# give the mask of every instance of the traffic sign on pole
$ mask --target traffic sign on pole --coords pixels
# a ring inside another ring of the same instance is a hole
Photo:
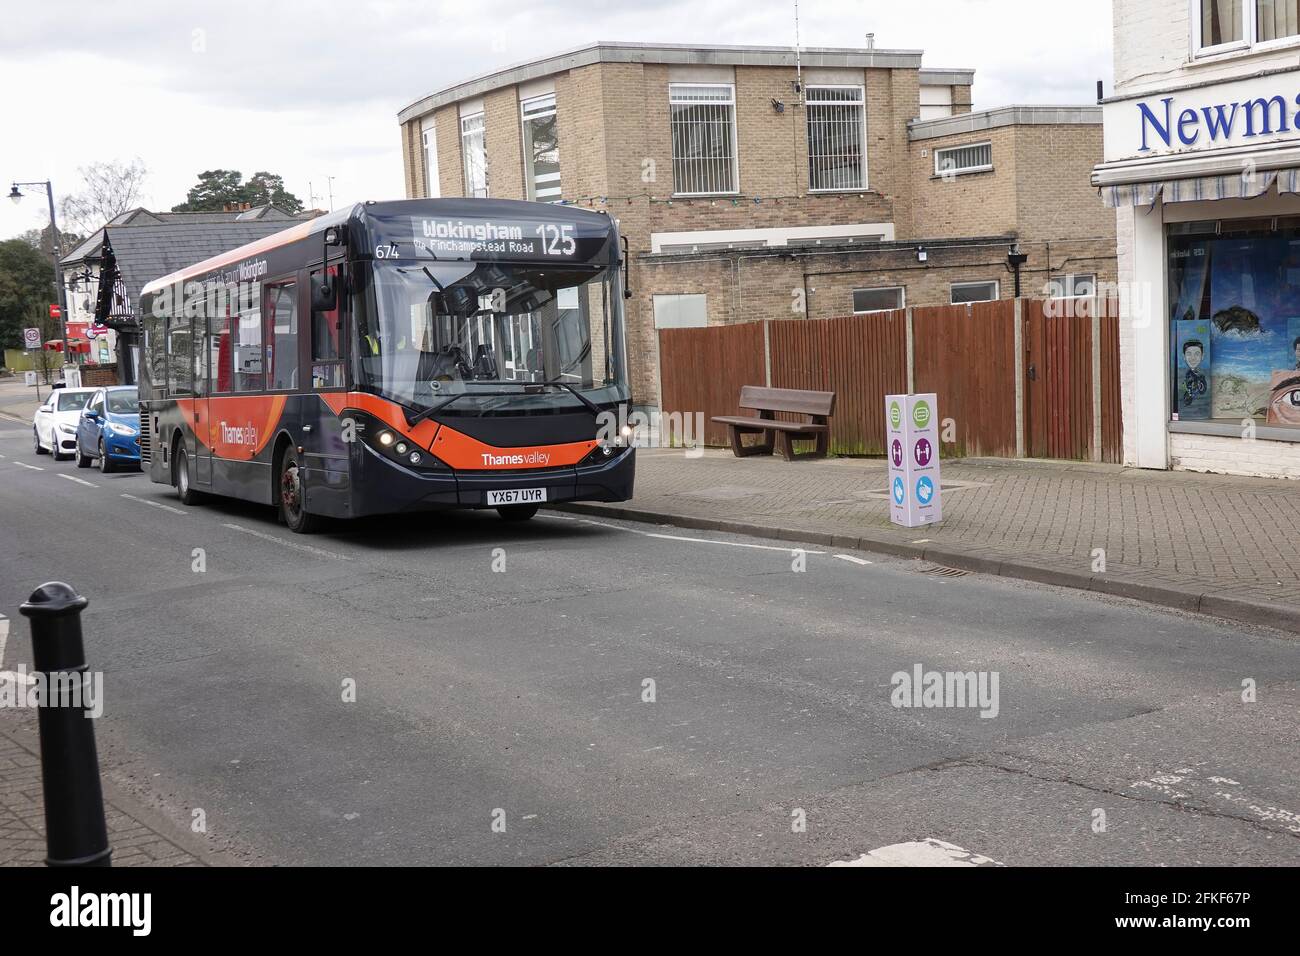
[[[24,348],[28,350],[37,350],[41,348],[41,333],[39,328],[26,328],[23,330]]]

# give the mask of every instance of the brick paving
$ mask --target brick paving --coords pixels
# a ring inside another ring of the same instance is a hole
[[[672,449],[638,451],[635,500],[606,508],[745,523],[764,529],[843,536],[848,547],[858,538],[866,551],[881,542],[907,546],[923,540],[925,547],[1074,574],[1100,577],[1282,607],[1300,615],[1300,482],[1178,472],[1159,472],[1082,463],[973,459],[943,462],[944,520],[938,525],[915,529],[897,528],[888,521],[887,464],[882,460],[836,459],[787,463],[777,457],[734,458],[729,451],[709,450],[694,460]],[[1095,549],[1104,549],[1105,575],[1094,572]]]
[[[24,715],[0,715],[0,866],[43,866],[46,853],[40,761],[34,741],[35,718]],[[110,790],[105,795],[105,811],[113,866],[203,866],[207,862],[181,844],[182,840],[169,820]]]

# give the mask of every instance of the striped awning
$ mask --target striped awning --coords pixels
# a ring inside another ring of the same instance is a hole
[[[1280,192],[1300,192],[1300,169],[1263,171],[1247,168],[1239,173],[1228,175],[1213,175],[1151,182],[1099,187],[1104,204],[1110,208],[1131,206],[1138,207],[1150,207],[1158,198],[1166,203],[1226,199],[1255,198],[1269,191],[1276,182]]]

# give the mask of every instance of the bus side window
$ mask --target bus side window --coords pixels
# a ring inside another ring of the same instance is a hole
[[[183,317],[169,319],[168,323],[166,348],[168,371],[168,391],[171,396],[192,394],[193,365],[194,361],[191,331],[191,319]]]
[[[255,285],[240,299],[238,316],[232,318],[230,337],[230,359],[232,370],[233,392],[250,392],[261,391],[265,384],[262,326],[260,285]],[[223,366],[222,375],[226,374]]]
[[[295,281],[265,286],[263,311],[267,317],[267,349],[272,373],[267,387],[272,390],[292,390],[298,388],[297,285]]]
[[[312,387],[318,390],[344,387],[345,383],[343,359],[343,322],[346,299],[343,288],[340,288],[335,309],[324,312],[312,312],[311,325]],[[338,282],[338,266],[330,266],[327,271],[331,281]],[[319,269],[310,273],[313,287],[321,281],[321,273]]]

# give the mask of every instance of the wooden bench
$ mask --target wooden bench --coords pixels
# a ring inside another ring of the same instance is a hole
[[[789,462],[800,458],[819,458],[827,456],[829,442],[829,418],[833,413],[836,393],[803,390],[742,386],[738,406],[759,412],[758,416],[714,416],[711,421],[728,425],[733,453],[738,457],[773,453],[774,438],[779,439],[782,456]],[[796,456],[793,449],[794,440],[816,442],[816,451]],[[775,412],[802,414],[806,419],[801,422],[776,420]],[[766,438],[760,444],[744,445],[742,435],[764,434]]]

